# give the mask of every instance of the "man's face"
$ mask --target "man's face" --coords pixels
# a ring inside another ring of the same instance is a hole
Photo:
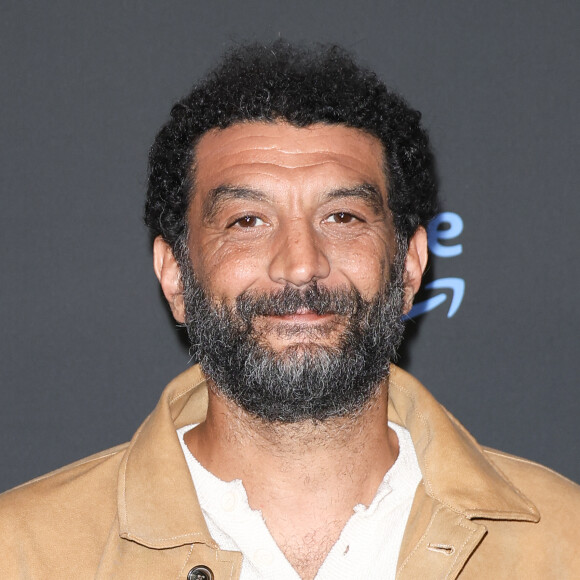
[[[288,124],[255,122],[235,125],[224,130],[215,130],[203,136],[196,148],[194,193],[188,216],[190,259],[197,280],[214,300],[232,305],[238,296],[278,292],[285,288],[304,289],[315,281],[318,286],[331,290],[339,288],[356,290],[364,300],[372,299],[383,287],[395,254],[395,238],[387,198],[382,146],[377,139],[359,130],[337,125],[314,125],[307,128],[297,128]],[[303,308],[292,314],[257,316],[253,323],[264,344],[277,351],[309,341],[330,346],[338,344],[348,318],[339,314],[322,314]]]
[[[378,140],[352,128],[321,125],[300,129],[284,124],[251,123],[204,135],[196,150],[195,189],[188,217],[189,237],[186,255],[180,256],[185,319],[195,355],[220,392],[252,414],[268,421],[294,422],[309,419],[323,420],[360,411],[376,392],[400,341],[402,330],[404,252],[395,252],[395,238],[387,205],[382,150]],[[179,300],[172,305],[177,318],[182,318]],[[172,300],[164,281],[169,277],[160,274],[166,295]]]

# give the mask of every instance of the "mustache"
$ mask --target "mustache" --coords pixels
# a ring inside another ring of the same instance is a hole
[[[236,311],[244,322],[249,323],[257,316],[280,316],[296,314],[300,310],[308,310],[320,315],[334,314],[348,316],[356,316],[366,302],[356,288],[346,286],[329,289],[314,282],[303,289],[287,286],[280,290],[273,292],[263,292],[251,290],[245,291],[236,298]]]

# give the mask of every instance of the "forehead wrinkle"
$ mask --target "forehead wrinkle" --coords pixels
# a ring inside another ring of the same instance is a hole
[[[277,159],[251,159],[235,160],[231,162],[225,159],[218,171],[221,173],[233,170],[255,173],[256,171],[263,172],[267,175],[275,175],[276,170],[296,170],[337,166],[347,171],[359,170],[360,166],[354,159],[351,165],[342,164],[335,159],[314,160],[308,163],[301,162],[297,160],[296,163],[284,162]],[[381,167],[382,175],[384,178],[384,168]],[[362,176],[363,181],[367,176]],[[375,187],[370,184],[369,187]],[[271,172],[270,168],[274,169]]]
[[[340,161],[335,158],[328,158],[328,154],[324,156],[325,158],[308,162],[304,162],[297,158],[298,155],[311,158],[313,156],[305,152],[298,154],[294,154],[286,160],[278,159],[251,160],[238,164],[241,166],[247,165],[260,166],[272,166],[276,168],[289,169],[297,169],[327,166],[328,165],[340,165]],[[357,164],[355,159],[353,158],[352,166],[356,166]],[[352,168],[349,164],[348,169]],[[294,160],[294,163],[290,162]]]
[[[297,146],[293,149],[283,148],[276,143],[266,145],[258,144],[255,139],[245,147],[239,147],[239,141],[247,141],[247,138],[233,138],[216,148],[209,147],[207,151],[202,153],[199,149],[195,151],[196,165],[202,165],[217,157],[227,165],[232,164],[237,166],[252,165],[272,165],[278,167],[293,169],[294,168],[321,166],[331,164],[345,165],[347,167],[360,167],[360,159],[355,155],[347,151],[332,151],[326,147],[314,148]],[[382,159],[384,155],[381,149],[380,154]],[[265,142],[270,141],[265,138]],[[382,166],[383,159],[380,160]]]

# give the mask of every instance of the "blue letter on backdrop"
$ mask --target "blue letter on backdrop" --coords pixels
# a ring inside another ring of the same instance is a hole
[[[462,244],[448,245],[441,244],[439,240],[450,240],[459,236],[463,230],[463,220],[459,215],[453,212],[442,212],[436,216],[430,223],[427,229],[429,249],[435,256],[446,258],[458,256],[462,253]],[[449,226],[443,229],[439,227],[444,224]]]

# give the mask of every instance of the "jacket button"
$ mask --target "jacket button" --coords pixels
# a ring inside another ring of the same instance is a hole
[[[187,580],[213,580],[214,576],[210,568],[202,565],[198,565],[200,566],[196,566],[190,570],[187,576]]]

